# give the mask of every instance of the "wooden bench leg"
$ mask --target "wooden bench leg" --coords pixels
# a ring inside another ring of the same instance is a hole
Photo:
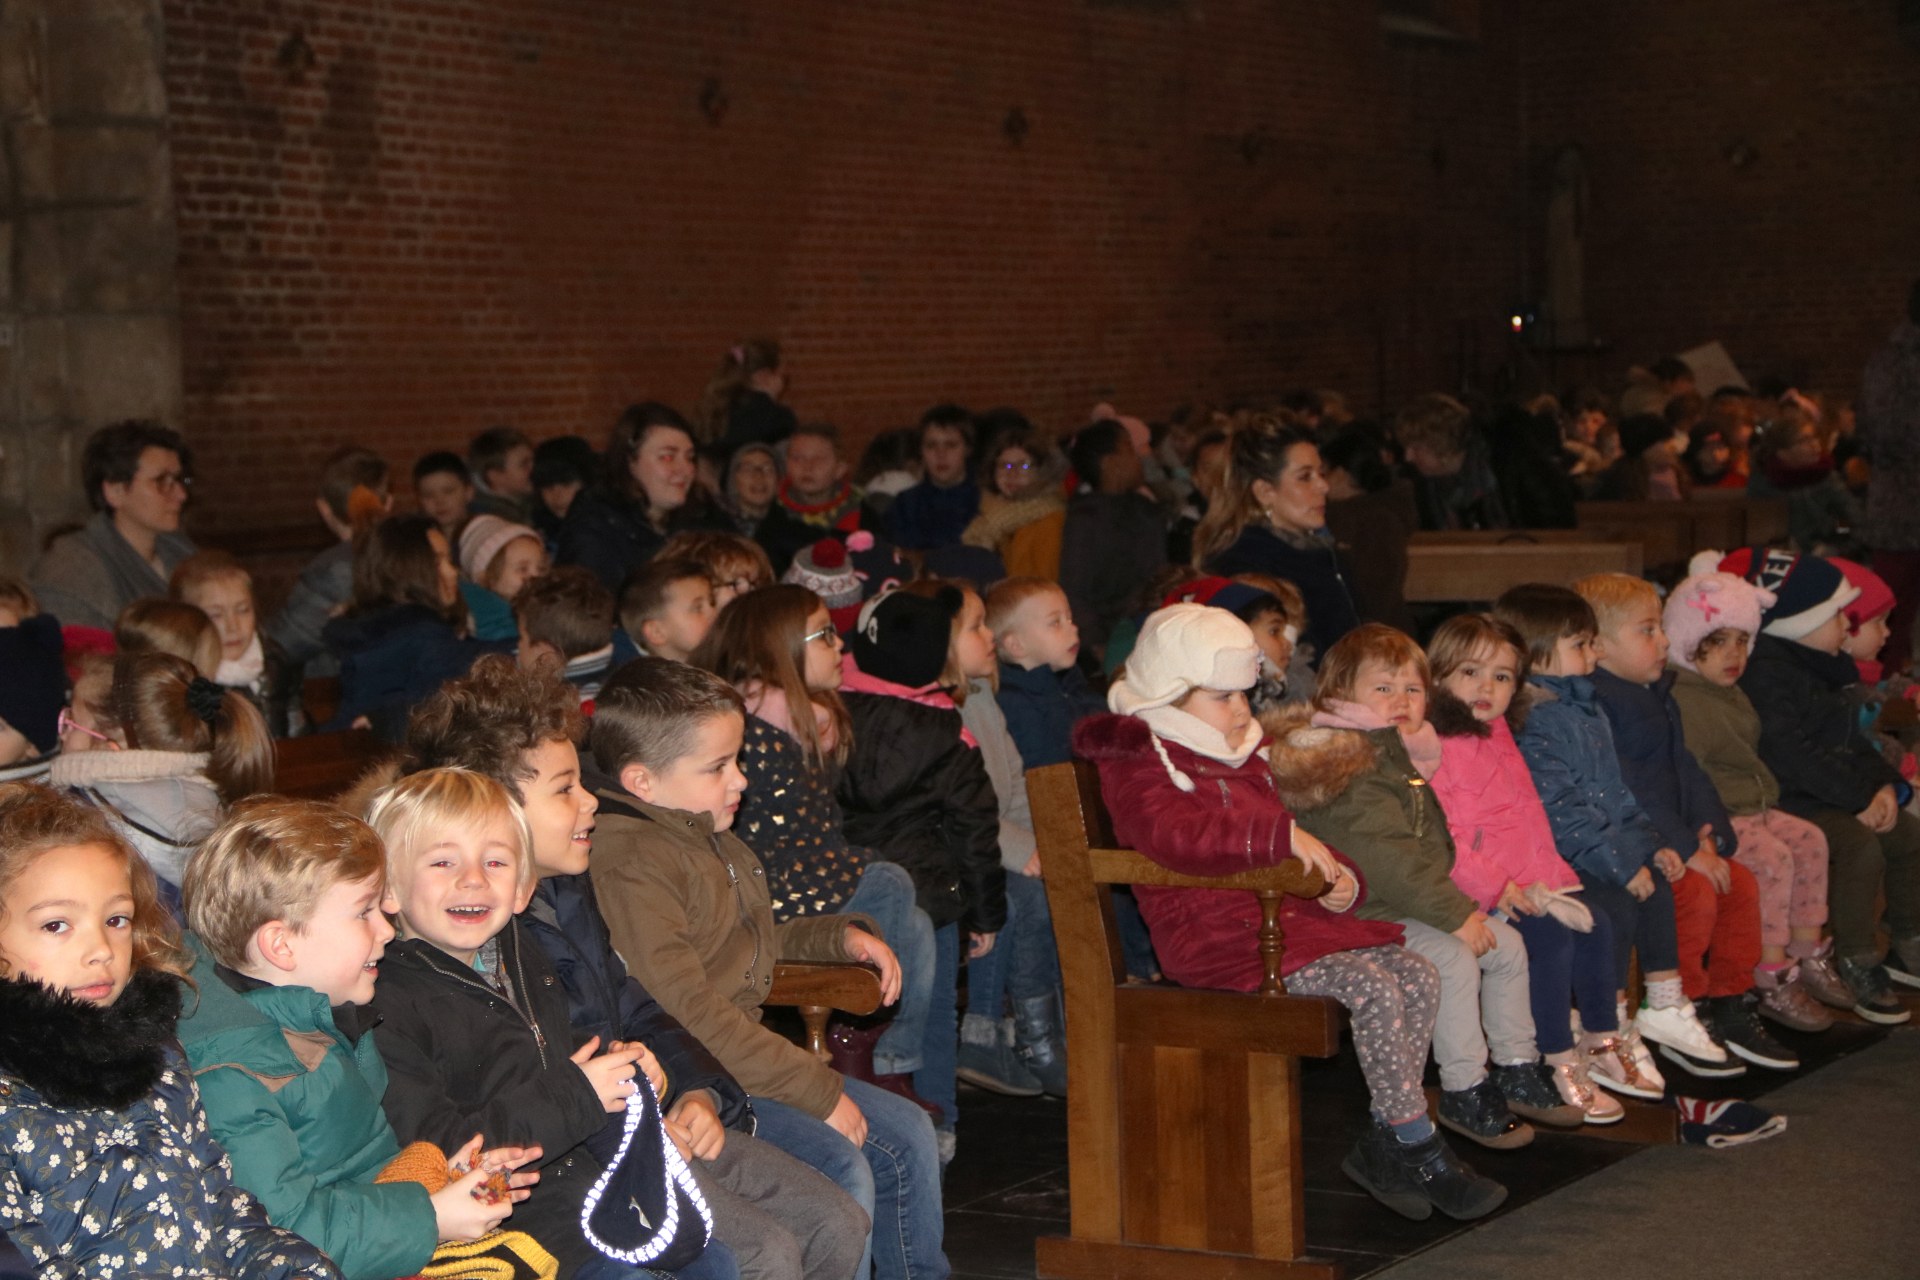
[[[824,1061],[828,1059],[829,1055],[826,1039],[826,1026],[832,1010],[828,1006],[814,1005],[801,1005],[800,1011],[806,1034],[806,1047],[817,1057]]]

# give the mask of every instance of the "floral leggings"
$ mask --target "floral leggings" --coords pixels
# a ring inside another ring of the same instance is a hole
[[[1371,1096],[1373,1113],[1388,1123],[1401,1123],[1424,1115],[1428,1108],[1421,1084],[1438,1011],[1440,986],[1438,973],[1431,962],[1399,945],[1335,952],[1300,968],[1285,979],[1289,995],[1330,996],[1349,1011],[1354,1044]]]
[[[1828,847],[1825,835],[1814,824],[1774,808],[1756,815],[1732,817],[1732,824],[1738,840],[1735,858],[1752,872],[1759,886],[1762,945],[1788,947],[1791,927],[1818,927],[1828,920]]]

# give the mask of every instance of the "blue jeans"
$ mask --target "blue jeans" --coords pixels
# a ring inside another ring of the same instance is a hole
[[[1566,1052],[1574,1047],[1568,1010],[1570,1004],[1580,1010],[1583,1029],[1599,1033],[1618,1031],[1614,978],[1614,945],[1611,922],[1604,911],[1593,910],[1594,927],[1590,933],[1577,933],[1549,915],[1530,916],[1514,911],[1509,922],[1525,941],[1529,962],[1530,999],[1535,1025],[1537,1046],[1543,1054]]]
[[[878,1074],[908,1074],[922,1066],[922,1049],[934,979],[934,931],[930,919],[916,904],[916,889],[909,873],[898,864],[876,861],[864,868],[858,887],[841,909],[870,915],[880,928],[883,939],[894,952],[901,966],[902,988],[891,1023],[874,1045],[874,1071]]]
[[[951,1273],[943,1248],[944,1223],[937,1146],[928,1115],[916,1104],[858,1081],[844,1080],[845,1093],[864,1112],[869,1128],[864,1148],[856,1149],[826,1123],[784,1104],[764,1097],[753,1100],[758,1119],[756,1134],[834,1180],[870,1213],[873,1225],[869,1248],[874,1280],[944,1280]],[[867,1276],[865,1261],[855,1275]]]
[[[1061,982],[1055,938],[1043,880],[1011,871],[1006,876],[1008,914],[993,951],[983,958],[968,961],[968,1013],[999,1020],[1008,995],[1015,1000],[1052,994]]]
[[[1649,868],[1655,891],[1644,903],[1636,900],[1623,887],[1612,885],[1575,869],[1583,886],[1582,897],[1596,916],[1605,915],[1611,926],[1614,940],[1613,975],[1616,993],[1626,990],[1633,952],[1637,949],[1643,973],[1677,970],[1679,965],[1676,918],[1671,884],[1657,868]]]
[[[961,937],[958,924],[949,924],[934,931],[935,962],[928,1014],[922,1043],[922,1065],[913,1073],[913,1092],[942,1108],[941,1128],[951,1130],[957,1125],[958,977]]]

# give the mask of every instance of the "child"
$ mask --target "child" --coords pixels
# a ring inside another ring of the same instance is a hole
[[[39,611],[33,592],[19,579],[0,576],[0,668],[9,674],[0,683],[0,782],[44,774],[65,737],[67,718],[62,706],[67,680],[62,665],[63,643],[59,619]]]
[[[1076,665],[1080,649],[1079,633],[1067,595],[1059,586],[1039,578],[1009,578],[995,585],[986,596],[986,618],[999,658],[997,701],[1024,764],[1031,769],[1071,759],[1071,734],[1075,721],[1101,712],[1103,705]]]
[[[779,401],[786,387],[779,345],[770,339],[750,339],[730,348],[704,392],[695,415],[701,442],[720,444],[730,450],[748,443],[776,444],[795,431],[795,413]]]
[[[220,663],[211,678],[220,685],[241,690],[262,713],[274,738],[285,738],[304,728],[304,718],[298,708],[298,684],[289,678],[287,663],[277,643],[258,632],[251,574],[225,551],[200,551],[176,568],[169,586],[174,598],[201,609],[216,627],[221,647]]]
[[[1672,688],[1689,751],[1696,757],[1729,813],[1738,844],[1733,856],[1753,873],[1759,886],[1762,932],[1761,958],[1754,977],[1761,996],[1759,1013],[1803,1032],[1823,1030],[1833,1022],[1815,1000],[1849,1010],[1855,1003],[1821,939],[1827,917],[1828,859],[1826,839],[1816,826],[1779,808],[1780,784],[1757,753],[1761,725],[1751,702],[1738,685],[1765,608],[1775,602],[1772,594],[1733,575],[1710,571],[1694,573],[1673,589],[1663,614],[1676,676]]]
[[[1137,583],[1166,562],[1166,524],[1157,506],[1139,490],[1145,482],[1140,458],[1124,425],[1109,419],[1083,428],[1071,442],[1068,458],[1085,489],[1070,501],[1063,530],[1059,560],[1059,582],[1073,608],[1074,620],[1089,646],[1099,652],[1116,622],[1124,616]]]
[[[290,685],[296,688],[303,675],[333,675],[335,670],[321,633],[326,621],[346,607],[352,593],[352,542],[356,530],[387,516],[392,505],[387,462],[371,451],[349,445],[334,452],[323,465],[315,508],[335,542],[307,563],[291,590],[284,605],[268,625],[267,632],[285,654]]]
[[[1424,1219],[1437,1207],[1454,1218],[1482,1217],[1503,1202],[1506,1191],[1456,1160],[1429,1117],[1420,1083],[1440,995],[1433,965],[1397,945],[1402,931],[1391,923],[1346,916],[1365,894],[1353,865],[1293,824],[1261,753],[1263,735],[1243,696],[1254,679],[1259,653],[1246,626],[1223,610],[1178,603],[1148,617],[1125,672],[1108,693],[1116,713],[1084,720],[1075,730],[1074,750],[1097,763],[1116,838],[1160,864],[1183,874],[1217,877],[1295,857],[1327,880],[1323,899],[1282,898],[1283,970],[1290,994],[1331,996],[1351,1010],[1354,1042],[1371,1097],[1372,1123],[1341,1167],[1380,1202],[1409,1218]],[[1187,986],[1252,991],[1263,979],[1257,944],[1262,914],[1251,892],[1140,887],[1140,899],[1171,977]]]
[[[703,565],[690,559],[668,559],[663,557],[654,559],[628,577],[619,594],[619,616],[621,627],[641,655],[686,662],[708,633],[716,609],[714,586]]]
[[[731,533],[695,530],[674,534],[662,549],[660,558],[693,560],[704,568],[714,590],[714,609],[716,614],[737,597],[777,581],[775,567],[762,545],[750,538]]]
[[[798,918],[776,928],[769,909],[764,868],[730,830],[746,782],[736,766],[745,724],[741,698],[731,687],[707,671],[660,659],[641,659],[622,669],[601,693],[590,734],[596,764],[612,780],[602,788],[589,866],[614,945],[636,975],[754,1097],[760,1135],[823,1171],[853,1144],[867,1159],[873,1222],[872,1255],[877,1280],[946,1276],[936,1145],[926,1113],[906,1100],[835,1073],[811,1054],[760,1025],[761,1010],[776,958],[870,961],[880,966],[885,1003],[899,997],[900,970],[889,948],[858,918],[836,915]]]
[[[956,404],[943,404],[928,410],[921,418],[917,446],[923,476],[918,483],[898,494],[886,508],[887,536],[896,545],[908,551],[926,551],[955,545],[979,511],[980,490],[971,477],[969,463],[974,444],[974,427],[970,413]]]
[[[1818,827],[1829,844],[1829,915],[1838,972],[1855,996],[1854,1012],[1878,1024],[1906,1023],[1912,1015],[1888,988],[1889,978],[1920,987],[1920,820],[1902,810],[1903,780],[1864,736],[1845,690],[1860,679],[1856,661],[1842,652],[1849,630],[1843,610],[1859,593],[1829,561],[1756,548],[1733,553],[1719,566],[1773,592],[1777,601],[1762,613],[1761,632],[1739,683],[1760,717],[1759,755],[1780,783],[1780,807]],[[1884,890],[1893,947],[1884,964],[1879,961],[1877,896]]]
[[[862,493],[848,478],[848,467],[838,454],[839,433],[831,423],[805,423],[795,428],[786,448],[786,477],[780,482],[775,501],[790,516],[812,528],[815,539],[824,531],[853,532],[861,527]]]
[[[1670,693],[1674,677],[1665,670],[1669,643],[1663,628],[1661,598],[1649,582],[1615,573],[1584,576],[1573,585],[1594,611],[1598,628],[1593,646],[1597,667],[1592,676],[1596,702],[1608,719],[1624,779],[1667,847],[1687,850],[1683,873],[1672,880],[1683,993],[1701,1009],[1711,1043],[1724,1051],[1699,1061],[1690,1046],[1662,1040],[1661,1053],[1697,1074],[1722,1075],[1738,1065],[1726,1055],[1774,1070],[1796,1070],[1799,1059],[1765,1032],[1749,995],[1761,953],[1758,885],[1746,866],[1728,861],[1738,843],[1730,819],[1708,779],[1685,745],[1680,713]]]
[[[535,496],[530,521],[542,534],[551,550],[555,545],[562,525],[575,497],[585,488],[597,471],[598,457],[590,442],[578,435],[563,435],[542,440],[534,449],[531,478]]]
[[[95,750],[122,750],[120,727],[111,712],[110,696],[115,658],[108,654],[88,653],[80,656],[75,662],[70,705],[58,715],[57,725],[60,733],[59,748],[62,753],[77,753]]]
[[[964,543],[996,552],[1011,576],[1035,577],[1051,581],[1058,578],[1067,504],[1062,493],[1066,461],[1024,418],[1014,416],[987,441],[977,479],[982,491],[980,514],[963,532]]]
[[[1441,762],[1439,739],[1425,718],[1430,678],[1425,656],[1409,637],[1381,624],[1366,624],[1337,641],[1321,662],[1320,683],[1312,708],[1287,712],[1274,721],[1273,768],[1281,800],[1310,833],[1339,847],[1368,876],[1368,898],[1358,909],[1363,918],[1396,921],[1404,931],[1406,948],[1434,962],[1441,980],[1433,1047],[1441,1081],[1440,1123],[1485,1146],[1506,1150],[1529,1144],[1534,1133],[1514,1112],[1552,1125],[1579,1125],[1584,1112],[1562,1101],[1536,1046],[1525,945],[1512,926],[1491,917],[1449,879],[1455,859],[1452,839],[1428,781]]]
[[[126,1274],[196,1277],[338,1277],[342,1273],[317,1247],[269,1221],[258,1203],[241,1189],[202,1111],[199,1092],[175,1042],[187,962],[168,915],[156,903],[153,875],[95,811],[39,785],[0,785],[0,1122],[8,1136],[0,1157],[0,1238],[8,1237],[40,1275],[105,1279]]]
[[[421,513],[433,521],[450,545],[455,544],[469,516],[474,489],[470,472],[460,456],[447,450],[427,454],[417,461],[412,472],[415,495]]]
[[[144,858],[159,879],[166,904],[175,907],[189,855],[220,821],[226,807],[273,787],[273,745],[260,714],[240,692],[214,684],[171,655],[150,653],[116,658],[109,697],[116,741],[128,749],[61,755],[48,779],[100,808]]]
[[[589,705],[614,665],[614,600],[593,574],[573,566],[562,566],[528,583],[515,595],[513,606],[518,632],[517,665],[525,671],[560,675],[576,689],[580,704]]]
[[[1187,602],[1203,604],[1228,611],[1248,625],[1262,654],[1256,683],[1249,693],[1249,702],[1256,716],[1279,710],[1285,703],[1309,701],[1309,697],[1290,698],[1289,668],[1294,659],[1297,631],[1292,627],[1286,605],[1265,586],[1217,577],[1205,577],[1185,582],[1168,595],[1163,604]]]
[[[365,1007],[379,977],[379,961],[394,932],[378,908],[386,887],[381,843],[367,825],[328,804],[266,796],[240,806],[194,856],[186,879],[187,943],[201,976],[197,1001],[180,1026],[180,1041],[204,1092],[209,1128],[231,1155],[234,1179],[260,1199],[272,1221],[314,1242],[339,1264],[349,1280],[386,1280],[421,1272],[440,1241],[469,1241],[489,1233],[513,1208],[476,1198],[475,1189],[494,1172],[517,1168],[538,1154],[510,1148],[480,1153],[470,1133],[457,1136],[446,1149],[474,1170],[432,1196],[418,1183],[375,1182],[401,1148],[379,1105],[388,1082]],[[532,1175],[515,1175],[513,1201],[524,1200]]]
[[[1589,1073],[1595,1083],[1628,1096],[1658,1100],[1666,1087],[1640,1037],[1674,1042],[1702,1061],[1720,1050],[1703,1028],[1681,988],[1672,885],[1686,870],[1677,853],[1666,847],[1624,779],[1607,718],[1596,703],[1591,677],[1598,622],[1586,600],[1565,587],[1531,584],[1510,588],[1496,604],[1495,617],[1511,626],[1527,645],[1531,706],[1518,743],[1552,827],[1558,852],[1576,870],[1588,909],[1607,918],[1614,934],[1614,977],[1619,1035],[1584,1045]],[[1637,951],[1649,1006],[1629,1021],[1625,1008],[1628,974]]]
[[[532,515],[534,446],[523,432],[509,426],[495,426],[476,435],[469,444],[467,458],[469,473],[475,482],[475,495],[469,503],[474,516],[491,515],[513,523],[526,523]]]
[[[1264,573],[1244,572],[1233,576],[1230,580],[1266,593],[1279,602],[1283,614],[1279,619],[1262,618],[1269,633],[1266,639],[1257,628],[1256,637],[1269,661],[1282,673],[1281,702],[1310,702],[1318,686],[1313,660],[1318,656],[1301,639],[1311,622],[1302,593],[1291,581]],[[1281,623],[1277,637],[1270,634],[1274,621]],[[1263,680],[1267,668],[1263,663]]]
[[[472,634],[481,641],[514,640],[516,631],[511,603],[523,586],[547,572],[548,560],[544,542],[536,530],[493,514],[478,514],[468,521],[459,538],[459,558],[464,577],[459,588],[470,618]]]
[[[1436,686],[1432,720],[1440,736],[1441,764],[1430,780],[1453,837],[1456,856],[1451,879],[1485,911],[1498,914],[1521,935],[1528,953],[1529,987],[1537,1039],[1562,1100],[1581,1108],[1588,1124],[1611,1124],[1624,1117],[1622,1105],[1592,1085],[1582,1048],[1573,1039],[1567,1010],[1577,1003],[1588,1049],[1618,1035],[1613,974],[1614,942],[1608,920],[1563,897],[1580,891],[1580,880],[1554,849],[1552,829],[1510,728],[1515,719],[1524,722],[1525,699],[1517,698],[1529,674],[1525,644],[1511,627],[1482,613],[1451,617],[1437,629],[1427,649]]]
[[[136,601],[128,606],[115,622],[114,638],[117,651],[122,654],[157,652],[177,656],[192,665],[201,676],[212,680],[219,668],[222,654],[222,641],[219,631],[205,612],[193,604],[155,597]]]

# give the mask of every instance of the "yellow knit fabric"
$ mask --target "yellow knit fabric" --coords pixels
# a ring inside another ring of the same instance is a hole
[[[473,1241],[441,1243],[428,1263],[417,1275],[424,1280],[557,1280],[558,1261],[530,1236],[520,1231],[496,1230]],[[408,1145],[375,1176],[375,1183],[415,1182],[425,1186],[430,1194],[437,1194],[454,1180],[445,1154],[433,1143],[419,1142]]]

